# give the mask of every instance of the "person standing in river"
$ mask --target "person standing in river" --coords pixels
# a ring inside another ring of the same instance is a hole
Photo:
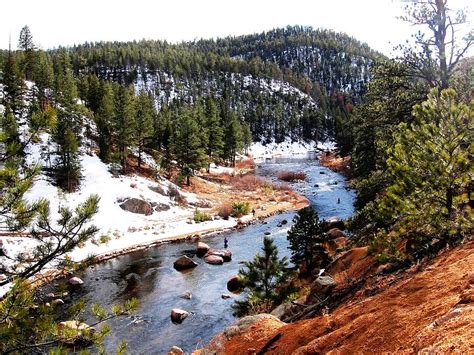
[[[225,236],[224,241],[224,248],[227,249],[228,247],[228,240]]]

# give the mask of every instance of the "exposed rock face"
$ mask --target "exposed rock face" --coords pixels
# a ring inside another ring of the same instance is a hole
[[[196,267],[198,264],[192,260],[192,259],[187,256],[183,255],[174,262],[174,268],[179,271],[188,269]]]
[[[224,259],[220,256],[214,255],[208,255],[206,254],[205,258],[204,256],[204,261],[209,264],[216,265],[221,265],[224,263]]]
[[[327,235],[332,239],[336,239],[342,237],[346,237],[346,236],[340,229],[336,228],[333,228],[327,231]]]
[[[176,308],[171,310],[171,318],[173,322],[180,323],[186,318],[188,317],[190,313],[186,311],[181,309]]]
[[[230,250],[225,250],[209,249],[205,256],[205,257],[210,256],[217,256],[222,258],[223,260],[223,261],[227,262],[231,261],[232,257],[232,254]]]
[[[330,294],[332,290],[337,284],[332,277],[328,276],[319,276],[312,285],[310,293],[308,297],[311,302],[317,301],[326,297]]]
[[[202,242],[198,242],[197,247],[197,256],[200,257],[204,256],[210,249],[210,248],[207,244]]]
[[[330,217],[325,221],[324,226],[325,231],[328,231],[334,228],[337,228],[341,230],[345,230],[345,224],[343,220],[341,218],[337,217]]]
[[[146,201],[136,198],[130,198],[120,204],[120,206],[123,210],[137,214],[150,215],[153,213],[153,209],[150,203]]]
[[[84,284],[84,281],[78,277],[73,277],[68,280],[69,284],[74,285],[80,285]]]
[[[242,290],[243,286],[238,276],[235,276],[228,280],[227,285],[227,289],[231,292],[237,292],[241,290]]]

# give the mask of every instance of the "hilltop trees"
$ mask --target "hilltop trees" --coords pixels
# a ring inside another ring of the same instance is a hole
[[[138,148],[138,167],[141,167],[142,158],[142,154],[145,144],[146,140],[152,138],[153,122],[156,115],[156,111],[153,98],[150,93],[148,93],[142,90],[139,94],[136,99],[136,107],[135,122],[134,139],[137,144]]]
[[[118,153],[122,168],[122,173],[126,173],[128,152],[129,147],[133,144],[135,114],[133,98],[133,87],[126,87],[119,85],[115,94],[115,106],[114,121],[112,122],[113,136],[113,140],[118,149]]]

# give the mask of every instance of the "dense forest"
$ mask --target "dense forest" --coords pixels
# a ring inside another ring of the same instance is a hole
[[[28,26],[22,28],[17,48],[0,51],[0,227],[2,231],[23,231],[33,225],[30,235],[43,242],[29,262],[0,279],[0,286],[13,283],[12,290],[0,303],[0,328],[8,342],[0,351],[17,352],[56,345],[60,342],[52,310],[46,306],[36,307],[34,296],[24,281],[39,273],[48,264],[89,240],[99,230],[89,224],[98,208],[99,196],[92,196],[74,210],[60,207],[58,223],[52,223],[48,203],[43,199],[31,203],[23,199],[41,170],[63,193],[78,191],[81,181],[81,155],[97,155],[114,175],[131,173],[131,159],[136,159],[138,172],[150,156],[158,164],[158,175],[178,174],[179,183],[190,185],[192,176],[216,163],[233,167],[253,142],[318,141],[334,138],[340,155],[351,157],[350,171],[357,193],[355,214],[347,223],[351,236],[348,246],[365,246],[378,262],[401,268],[472,238],[474,196],[474,115],[472,58],[465,58],[473,42],[472,31],[461,40],[456,31],[468,21],[465,12],[452,12],[442,0],[408,1],[404,20],[425,27],[425,32],[416,34],[414,44],[400,45],[397,57],[389,59],[347,35],[327,30],[296,26],[257,34],[172,44],[165,41],[99,42],[47,50],[38,49]],[[262,252],[239,273],[252,298],[236,304],[240,314],[248,314],[252,308],[267,312],[288,298],[294,291],[286,259],[278,260],[276,246],[266,238]],[[311,208],[300,210],[288,234],[292,261],[300,276],[311,278],[332,263],[324,246],[329,240],[324,223]],[[32,166],[28,160],[29,148],[47,135],[48,166]],[[133,301],[114,308],[111,315],[96,307],[97,323],[126,314],[137,307]],[[86,335],[99,345],[108,330]],[[28,311],[45,317],[32,321]],[[64,265],[71,266],[70,260],[64,259]]]

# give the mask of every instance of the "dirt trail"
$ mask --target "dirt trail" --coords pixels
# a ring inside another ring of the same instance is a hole
[[[373,296],[367,297],[360,292],[328,315],[289,324],[273,325],[266,330],[265,323],[255,324],[245,331],[224,342],[218,352],[229,354],[241,354],[248,353],[249,348],[254,348],[257,352],[271,340],[280,334],[265,353],[270,354],[313,354],[317,353],[394,352],[414,353],[422,351],[474,353],[474,240],[435,258],[420,271],[413,269],[404,272],[399,281]],[[251,336],[258,332],[258,337]]]

